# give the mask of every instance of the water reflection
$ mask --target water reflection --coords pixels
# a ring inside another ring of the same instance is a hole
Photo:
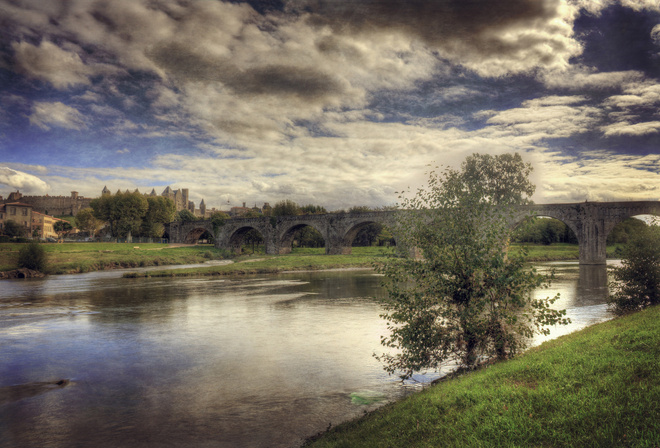
[[[409,392],[394,379],[389,377],[371,354],[383,351],[379,339],[387,330],[376,298],[385,293],[380,288],[381,278],[368,271],[303,273],[216,279],[126,279],[94,274],[2,283],[0,303],[0,387],[70,378],[69,386],[0,405],[0,447],[136,446],[293,447],[303,438],[379,405],[362,405],[353,400],[356,392],[395,400]],[[538,291],[539,296],[562,294],[556,305],[566,309],[574,322],[570,329],[559,327],[553,336],[609,317],[606,310],[607,272],[601,267],[582,267],[570,263],[540,264],[539,270],[557,269],[557,280],[550,290]]]

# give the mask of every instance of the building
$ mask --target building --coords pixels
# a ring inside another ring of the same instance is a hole
[[[4,232],[5,226],[8,221],[13,221],[24,227],[25,236],[30,236],[31,229],[33,208],[32,205],[20,202],[9,202],[11,203],[0,204],[0,231]]]
[[[60,220],[52,216],[34,211],[32,213],[32,225],[31,227],[32,231],[32,235],[43,239],[48,238],[58,238],[58,235],[54,228],[55,223]]]

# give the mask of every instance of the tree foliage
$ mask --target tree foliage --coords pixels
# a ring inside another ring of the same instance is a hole
[[[399,372],[404,379],[421,370],[438,367],[450,359],[469,369],[489,357],[507,358],[520,351],[535,333],[548,334],[546,326],[566,322],[563,311],[551,310],[550,305],[558,298],[534,299],[532,293],[536,288],[549,284],[551,277],[539,274],[524,262],[524,254],[508,256],[506,247],[513,231],[508,223],[513,205],[530,202],[528,197],[534,190],[527,177],[531,169],[518,155],[486,156],[476,154],[466,159],[461,170],[447,169],[443,173],[430,172],[427,189],[419,189],[414,197],[403,199],[395,232],[398,241],[406,247],[421,250],[423,258],[409,256],[390,260],[378,268],[384,274],[388,297],[384,303],[390,334],[382,339],[382,344],[397,351],[378,357],[390,373]]]
[[[130,233],[133,235],[139,235],[143,220],[148,210],[149,204],[146,198],[141,194],[137,192],[129,193],[118,192],[114,195],[103,195],[99,198],[94,199],[90,202],[90,206],[94,211],[94,216],[102,221],[107,222],[110,227],[110,231],[113,237],[125,237]]]
[[[3,232],[6,235],[10,237],[20,237],[25,235],[26,231],[26,227],[17,222],[12,220],[9,220],[4,223]]]
[[[634,235],[643,230],[648,225],[643,221],[636,218],[629,218],[617,224],[607,236],[607,244],[610,245],[620,243],[627,244]]]
[[[53,230],[61,237],[69,232],[73,229],[73,226],[67,221],[60,220],[55,222],[53,226]]]
[[[177,212],[174,220],[185,223],[186,222],[193,222],[198,220],[198,219],[193,213],[186,209]]]
[[[578,244],[577,238],[572,230],[566,224],[559,220],[551,218],[533,217],[519,228],[514,237],[514,241],[518,242],[550,245],[554,243],[565,243]]]
[[[328,212],[327,211],[324,206],[309,204],[304,206],[300,207],[300,210],[301,214],[325,214]]]
[[[629,243],[624,247],[620,266],[612,269],[614,281],[610,283],[611,294],[609,298],[610,307],[616,314],[623,314],[642,309],[646,307],[660,303],[660,227],[643,225],[631,236]]]
[[[164,224],[172,221],[176,213],[176,207],[173,201],[169,198],[161,196],[154,197],[146,197],[147,201],[148,207],[143,219],[140,232],[142,236],[160,238],[165,231]]]
[[[273,207],[271,212],[271,216],[278,217],[276,216],[299,215],[302,213],[299,205],[295,202],[287,199],[277,202]]]
[[[104,222],[94,216],[94,210],[91,208],[86,208],[81,210],[76,214],[75,219],[76,225],[81,231],[88,232],[92,236],[96,235],[96,234],[102,227]]]
[[[41,272],[45,269],[47,262],[47,255],[42,245],[35,241],[34,240],[20,249],[18,257],[18,268],[25,268]]]

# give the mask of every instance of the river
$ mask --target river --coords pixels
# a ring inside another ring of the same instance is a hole
[[[372,354],[382,352],[380,337],[386,330],[377,299],[384,293],[379,284],[382,279],[370,271],[336,271],[228,278],[176,279],[123,279],[117,271],[51,277],[40,279],[3,281],[0,285],[0,446],[7,448],[54,447],[298,447],[304,438],[412,392],[438,374],[419,375],[416,382],[402,383],[386,374]],[[566,308],[573,324],[553,330],[551,338],[611,318],[606,309],[607,279],[605,267],[580,267],[575,263],[538,263],[538,270],[556,269],[557,278],[550,289],[536,292],[540,296],[562,294],[555,307]],[[71,381],[63,387],[51,384],[61,378]]]

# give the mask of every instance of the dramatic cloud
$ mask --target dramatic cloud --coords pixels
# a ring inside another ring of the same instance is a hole
[[[67,129],[78,130],[85,128],[84,118],[82,114],[77,110],[60,102],[38,102],[33,105],[32,113],[29,118],[31,124],[39,127],[45,130],[50,130],[51,126],[55,126]]]
[[[37,47],[26,42],[14,43],[12,46],[15,52],[15,57],[19,70],[31,77],[37,78],[52,83],[55,88],[62,89],[81,84],[90,84],[88,77],[92,72],[82,62],[77,54],[65,51],[48,41],[44,41]]]
[[[644,158],[656,149],[659,127],[658,46],[660,15],[653,1],[575,0],[434,0],[341,2],[332,0],[235,1],[123,0],[74,1],[0,0],[0,160],[16,169],[27,158],[48,168],[41,178],[66,193],[72,189],[93,197],[107,184],[113,191],[169,185],[190,189],[194,200],[213,205],[272,202],[287,198],[303,203],[317,202],[331,209],[363,204],[377,206],[395,202],[394,191],[422,184],[428,163],[457,166],[469,153],[518,151],[540,167],[533,176],[539,185],[536,201],[594,198],[597,187],[617,189],[610,169],[611,182],[592,174],[610,157]],[[634,179],[636,170],[646,170],[640,179],[657,183],[657,165],[630,165],[622,172]],[[631,52],[645,60],[638,64],[626,59]],[[597,36],[621,36],[620,40],[607,40],[609,48]],[[620,24],[621,10],[630,15]],[[571,177],[561,175],[564,164]]]
[[[571,25],[577,10],[558,0],[510,0],[503,2],[480,0],[467,2],[459,0],[393,2],[385,0],[373,0],[357,3],[324,0],[292,0],[288,3],[291,10],[311,12],[309,20],[319,26],[330,26],[338,33],[348,32],[355,35],[386,33],[390,36],[394,31],[416,39],[437,51],[444,57],[457,62],[485,76],[500,76],[504,74],[528,71],[539,66],[546,68],[568,67],[568,59],[580,53],[582,46],[573,38]]]
[[[7,187],[13,190],[21,190],[23,193],[41,195],[45,194],[49,191],[50,187],[46,182],[35,176],[24,172],[17,171],[7,167],[0,166],[0,185]]]

